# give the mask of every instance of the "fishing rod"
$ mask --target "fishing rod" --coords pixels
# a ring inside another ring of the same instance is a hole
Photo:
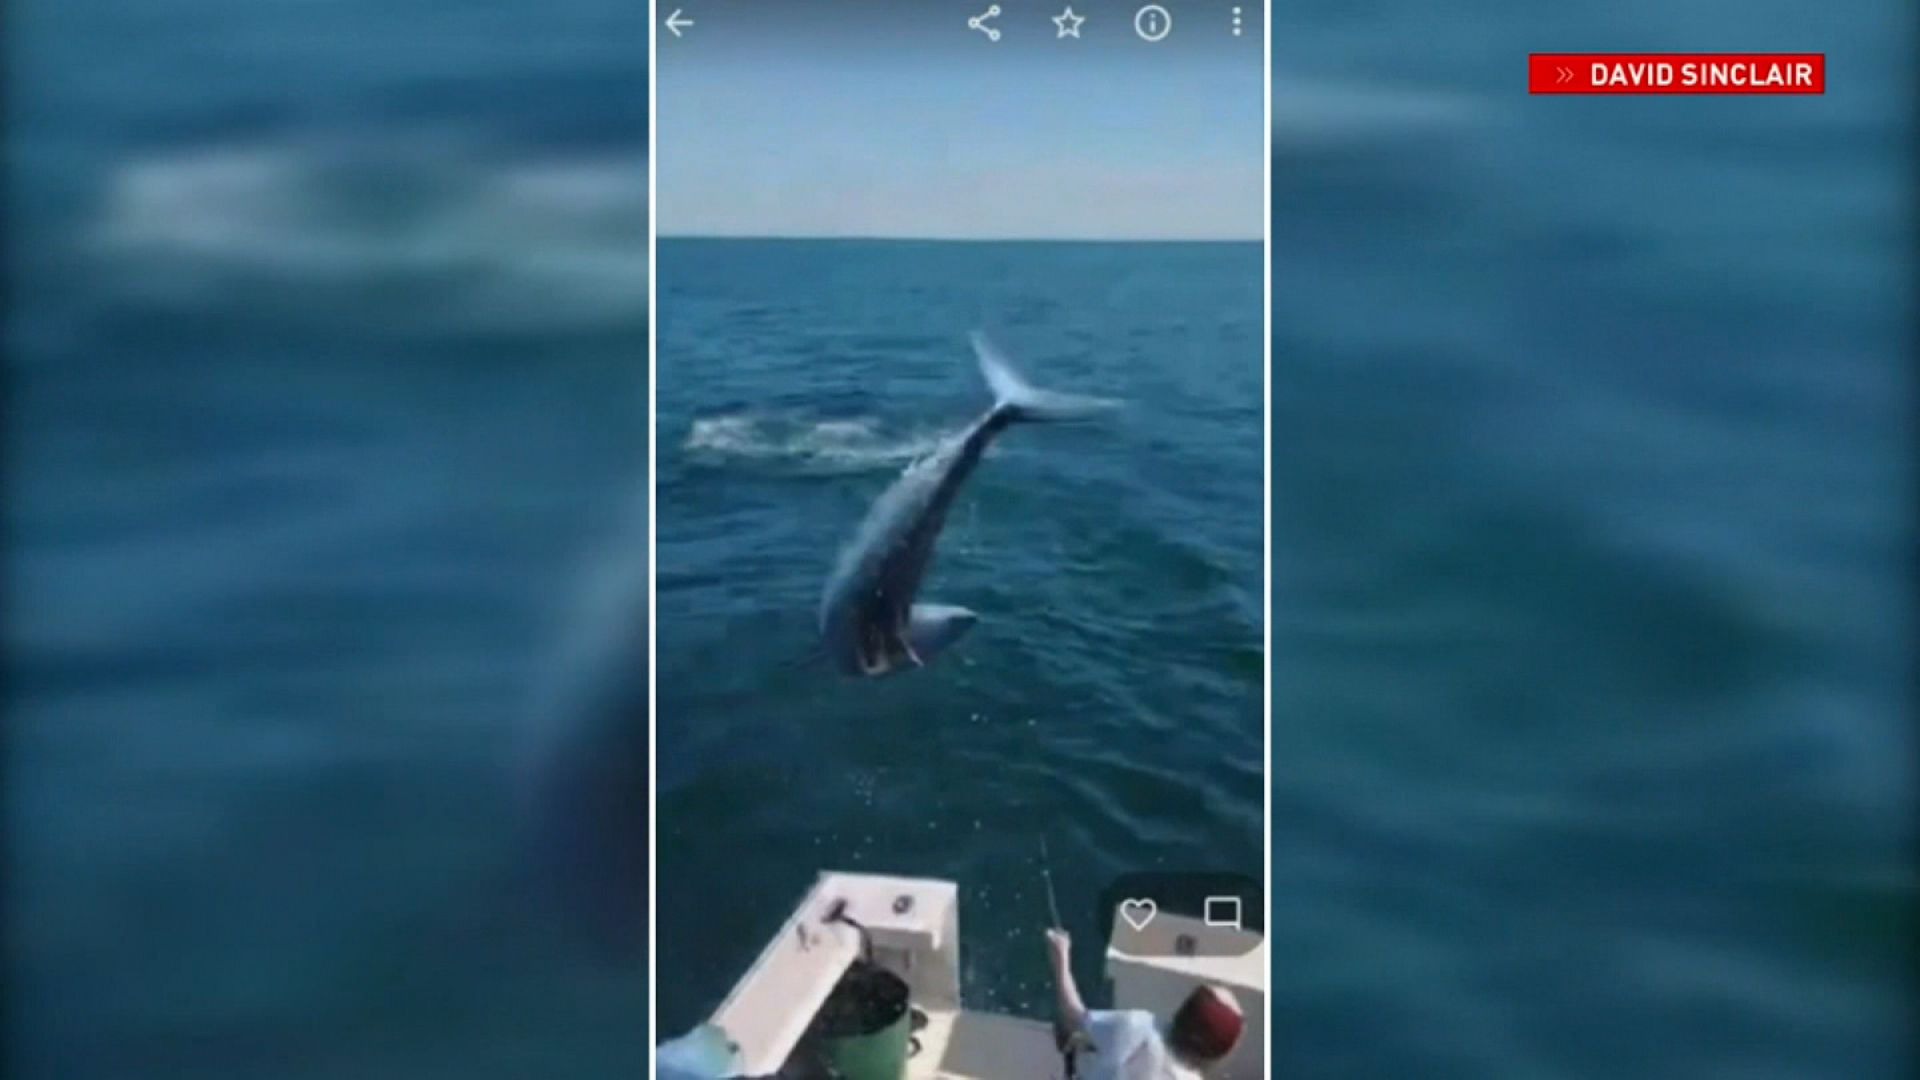
[[[1063,1058],[1066,1080],[1074,1080],[1077,1076],[1077,1056],[1083,1051],[1091,1051],[1093,1047],[1089,1035],[1080,1024],[1070,1024],[1061,1013],[1057,993],[1052,1026],[1055,1043]],[[1050,858],[1045,837],[1043,833],[1040,837],[1042,875],[1052,929],[1064,933],[1050,870]]]
[[[1040,836],[1041,866],[1052,929],[1064,930],[1057,905],[1057,901],[1050,872],[1050,859],[1044,834]]]

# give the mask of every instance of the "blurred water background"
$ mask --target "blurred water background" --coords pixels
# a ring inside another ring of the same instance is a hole
[[[8,1073],[27,1078],[641,1076],[646,1055],[641,896],[613,891],[644,864],[644,712],[623,726],[542,707],[593,566],[627,578],[629,615],[643,611],[646,300],[646,6],[586,0],[540,5],[263,4],[210,0],[144,5],[101,0],[27,0],[6,9],[8,359],[6,509]],[[645,637],[629,625],[632,664],[644,678]]]
[[[1292,4],[1275,18],[1273,956],[1277,1076],[1900,1076],[1914,951],[1910,588],[1913,11],[1898,3],[1663,6],[1638,0],[1584,10]],[[631,578],[644,444],[644,8],[615,3],[420,7],[28,0],[6,7],[8,986],[8,1065],[30,1077],[638,1075],[646,1001],[631,951],[605,942],[634,916],[603,887],[636,859],[593,826],[635,811],[615,798],[559,814],[579,862],[528,872],[524,772],[546,760],[618,760],[631,723],[579,730],[530,724],[584,566]],[[1826,49],[1831,90],[1813,99],[1527,99],[1524,52],[1592,48]]]
[[[1907,1071],[1915,922],[1911,603],[1913,456],[1914,12],[1910,5],[1632,4],[1567,8],[1506,4],[1472,13],[1400,3],[1275,5],[1273,178],[1273,978],[1275,1076],[1572,1077],[1888,1077]],[[1815,98],[1528,98],[1526,51],[1804,48],[1828,52],[1829,93]]]

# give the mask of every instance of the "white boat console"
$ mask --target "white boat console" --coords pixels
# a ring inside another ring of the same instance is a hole
[[[960,997],[958,887],[952,882],[935,879],[823,872],[710,1019],[737,1044],[747,1076],[773,1075],[787,1062],[838,983],[861,956],[865,930],[873,963],[907,982],[913,1006],[925,1014],[926,1022],[913,1033],[906,1080],[1026,1080],[1064,1076],[1050,1022],[965,1010]],[[1107,973],[1113,984],[1114,1007],[1147,1009],[1164,1021],[1198,982],[1218,982],[1239,994],[1247,1019],[1246,1033],[1234,1055],[1210,1073],[1224,1080],[1253,1080],[1263,1076],[1266,950],[1256,933],[1250,952],[1233,958],[1164,955],[1177,935],[1199,931],[1199,921],[1164,912],[1143,934],[1121,927],[1107,951]]]

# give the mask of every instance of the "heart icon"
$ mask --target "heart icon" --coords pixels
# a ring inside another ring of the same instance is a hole
[[[1150,898],[1124,899],[1118,906],[1121,917],[1137,932],[1143,931],[1157,913],[1157,904]]]

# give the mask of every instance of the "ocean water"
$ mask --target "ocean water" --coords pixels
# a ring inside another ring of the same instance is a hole
[[[662,239],[659,246],[657,567],[659,1015],[665,1031],[683,1030],[712,1010],[821,869],[940,875],[961,883],[963,990],[974,1005],[1043,1016],[1049,996],[1040,932],[1048,920],[1038,853],[1044,835],[1064,912],[1092,987],[1097,893],[1126,871],[1262,867],[1262,252],[1259,244],[1094,244]],[[846,680],[810,657],[823,582],[871,504],[909,462],[977,417],[990,402],[966,339],[983,327],[1036,385],[1124,400],[1123,412],[1081,425],[1019,425],[1000,436],[954,506],[922,598],[973,607],[983,622],[926,669],[882,680]]]
[[[624,729],[540,705],[562,677],[583,584],[620,555],[643,571],[646,352],[645,5],[273,5],[197,0],[151,9],[100,0],[16,3],[7,8],[7,391],[5,645],[7,664],[7,1072],[38,1078],[641,1076],[646,1058],[644,958],[621,945],[606,880],[639,864],[644,833],[644,789],[568,806],[552,790],[592,792],[610,760],[643,777],[644,712]],[[627,893],[626,927],[638,927],[643,896]]]
[[[1913,297],[1913,10],[1895,5],[1609,5],[1577,10],[1504,5],[1470,18],[1395,2],[1362,10],[1323,4],[1276,14],[1273,185],[1273,1054],[1277,1076],[1897,1078],[1910,1069],[1915,910],[1912,690]],[[1528,49],[1826,49],[1830,92],[1807,100],[1526,97]]]

